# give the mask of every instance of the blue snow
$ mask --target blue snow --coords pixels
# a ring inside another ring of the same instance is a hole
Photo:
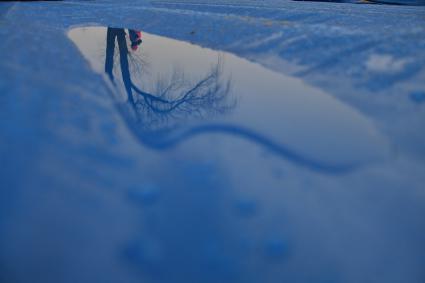
[[[421,1],[406,0],[402,5],[321,2],[275,0],[75,1],[0,2],[0,253],[0,282],[156,282],[190,283],[209,282],[358,282],[423,283],[425,279],[425,193],[425,7]],[[142,44],[132,49],[128,30],[141,31]],[[107,31],[115,31],[114,51],[108,54]]]

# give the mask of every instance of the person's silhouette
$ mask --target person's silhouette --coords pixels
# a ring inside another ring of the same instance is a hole
[[[142,35],[140,31],[136,31],[136,30],[129,29],[129,36],[131,43],[131,49],[134,51],[136,51],[141,43],[142,43],[142,38],[141,40]]]

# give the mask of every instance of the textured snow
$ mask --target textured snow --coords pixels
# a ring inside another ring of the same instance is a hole
[[[366,63],[366,67],[371,71],[378,72],[386,72],[393,73],[402,72],[405,67],[405,65],[409,63],[410,59],[401,59],[395,60],[392,56],[384,54],[379,55],[377,54],[371,54]]]
[[[0,3],[0,190],[0,282],[354,282],[424,282],[425,246],[425,191],[425,103],[425,42],[424,7],[280,1],[275,0],[255,1],[230,0],[208,1],[105,1],[28,2]],[[94,71],[67,35],[69,29],[90,25],[132,28],[214,49],[232,53],[280,73],[293,76],[328,93],[365,116],[390,143],[390,158],[344,174],[328,174],[300,167],[242,141],[210,139],[203,142],[195,140],[165,151],[157,151],[141,145],[117,110],[105,80]],[[241,159],[214,149],[214,143],[219,143]]]

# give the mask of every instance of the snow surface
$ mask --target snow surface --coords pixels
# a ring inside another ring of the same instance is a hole
[[[0,186],[0,282],[379,282],[425,282],[425,246],[425,133],[425,7],[279,1],[275,0],[254,1],[232,0],[206,1],[117,1],[107,0],[30,3],[0,3]],[[67,35],[69,29],[89,25],[127,27],[232,53],[280,73],[293,76],[328,93],[365,116],[390,143],[391,153],[385,160],[342,174],[329,174],[301,167],[241,140],[213,139],[192,140],[175,148],[159,151],[141,145],[117,109],[104,78],[94,71]],[[217,142],[227,150],[215,150]]]

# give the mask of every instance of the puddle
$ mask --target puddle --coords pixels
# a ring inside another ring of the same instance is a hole
[[[154,148],[166,148],[182,143],[195,136],[224,135],[243,139],[268,149],[283,158],[315,170],[340,171],[367,164],[385,157],[388,151],[387,141],[375,128],[371,122],[354,109],[346,105],[319,89],[306,85],[302,80],[278,73],[228,53],[215,51],[185,42],[142,32],[140,45],[135,44],[138,38],[137,32],[125,29],[98,27],[85,27],[71,29],[68,34],[95,71],[103,75],[111,86],[119,109],[129,127],[144,145]],[[134,45],[130,39],[131,32]]]

